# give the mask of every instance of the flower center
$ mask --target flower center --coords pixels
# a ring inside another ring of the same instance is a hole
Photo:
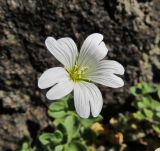
[[[89,68],[85,67],[81,67],[77,65],[73,66],[69,72],[69,75],[71,79],[75,82],[82,80],[84,80],[86,76],[86,70]]]

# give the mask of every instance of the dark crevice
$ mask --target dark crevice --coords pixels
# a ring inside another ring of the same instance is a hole
[[[106,10],[107,11],[110,18],[111,19],[114,21],[116,21],[116,20],[114,16],[116,8],[116,4],[117,4],[116,0],[104,0],[104,6]]]
[[[25,110],[21,108],[17,108],[17,109],[7,107],[3,107],[2,100],[0,100],[0,114],[5,114],[10,115],[18,113],[18,114],[23,113],[25,113]]]
[[[146,150],[146,146],[143,144],[138,144],[138,145],[134,142],[130,142],[128,143],[129,145],[129,149],[127,150],[131,151],[135,151],[135,145],[136,147],[136,151],[145,151]]]
[[[38,132],[40,128],[40,125],[36,122],[32,120],[27,120],[27,122],[26,123],[29,131],[32,139],[33,139],[32,144],[37,144],[37,140],[38,142],[37,138]]]
[[[37,70],[38,72],[42,72],[43,70],[42,66],[40,66],[41,62],[41,60],[37,60],[35,61],[34,53],[29,53],[32,51],[29,47],[30,43],[29,41],[23,38],[22,46],[23,45],[24,46],[24,50],[27,54],[30,62],[33,68]],[[34,47],[36,46],[31,46]]]
[[[5,82],[3,81],[5,81],[1,74],[0,75],[0,90],[5,90]]]
[[[138,2],[144,3],[153,1],[151,0],[138,0]]]
[[[14,151],[10,149],[9,149],[5,149],[5,151]]]
[[[152,65],[152,73],[156,73],[154,74],[153,75],[153,82],[156,83],[160,83],[160,77],[159,79],[160,71],[155,65]]]
[[[20,114],[21,113],[25,113],[25,111],[21,108],[16,109],[10,108],[6,108],[0,107],[0,114],[6,114],[10,115],[18,113]]]
[[[52,126],[50,125],[48,126],[42,130],[45,132],[52,132],[56,129]]]
[[[108,119],[109,121],[111,117],[118,117],[116,116],[120,113],[124,113],[128,111],[129,112],[134,112],[136,111],[135,107],[134,107],[131,105],[135,98],[134,97],[130,95],[130,97],[129,95],[126,99],[126,103],[122,105],[123,104],[114,105],[116,104],[109,104],[104,108],[102,109],[102,113],[101,113],[104,118],[104,122],[108,121]]]
[[[46,102],[43,102],[40,98],[39,96],[31,95],[30,96],[32,105],[35,106],[40,106],[44,108],[47,107]]]
[[[18,114],[22,113],[26,113],[25,112],[22,108],[15,109],[9,108],[1,108],[0,106],[0,114],[5,114],[12,115],[18,113]]]

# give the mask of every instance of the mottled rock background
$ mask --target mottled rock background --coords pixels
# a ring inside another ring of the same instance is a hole
[[[41,73],[48,68],[60,65],[44,46],[44,41],[47,36],[52,35],[57,38],[68,36],[73,38],[80,47],[84,39],[90,34],[98,31],[104,35],[104,40],[109,50],[107,58],[116,60],[123,64],[126,70],[124,78],[125,80],[125,87],[118,89],[114,89],[101,87],[103,94],[105,105],[103,111],[103,116],[113,114],[117,112],[127,110],[127,105],[130,101],[129,92],[129,87],[134,84],[142,80],[152,82],[160,82],[160,0],[0,0],[0,151],[12,151],[16,150],[18,142],[25,137],[30,137],[34,140],[42,129],[46,128],[51,123],[46,114],[47,101],[45,97],[45,93],[37,88],[37,80]]]

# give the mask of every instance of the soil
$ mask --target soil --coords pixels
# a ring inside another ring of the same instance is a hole
[[[18,144],[23,138],[28,137],[35,140],[40,131],[49,126],[51,122],[46,113],[48,103],[44,92],[37,87],[37,80],[43,71],[54,66],[60,65],[45,47],[44,42],[47,36],[53,36],[57,38],[68,36],[73,38],[80,47],[84,39],[91,33],[98,32],[104,34],[104,40],[109,50],[109,52],[106,58],[119,61],[125,68],[125,74],[123,78],[125,81],[125,85],[123,88],[115,89],[100,87],[102,91],[104,99],[104,104],[103,115],[106,116],[114,114],[118,112],[127,110],[126,104],[130,101],[129,92],[129,87],[134,84],[141,81],[156,82],[160,82],[160,6],[160,0],[0,0],[0,139],[0,151],[13,151],[17,150]]]

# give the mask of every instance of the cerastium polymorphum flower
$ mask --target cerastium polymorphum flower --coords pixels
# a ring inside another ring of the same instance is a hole
[[[93,117],[97,117],[102,109],[103,101],[101,93],[97,86],[94,83],[102,84],[103,85],[114,88],[122,87],[124,84],[123,80],[120,77],[116,76],[117,74],[122,75],[124,74],[124,70],[123,66],[119,63],[115,61],[111,60],[102,60],[107,54],[108,50],[105,45],[103,41],[103,34],[95,33],[88,36],[84,42],[79,53],[75,43],[72,39],[67,37],[65,38],[61,38],[57,40],[52,37],[48,37],[45,42],[47,49],[53,54],[55,58],[61,62],[65,67],[57,67],[51,68],[47,70],[43,73],[39,79],[38,84],[39,88],[44,89],[51,87],[49,91],[48,91],[46,95],[49,100],[54,100],[62,98],[68,94],[72,91],[74,91],[74,104],[77,112],[80,116],[84,118],[88,118],[91,112]]]

